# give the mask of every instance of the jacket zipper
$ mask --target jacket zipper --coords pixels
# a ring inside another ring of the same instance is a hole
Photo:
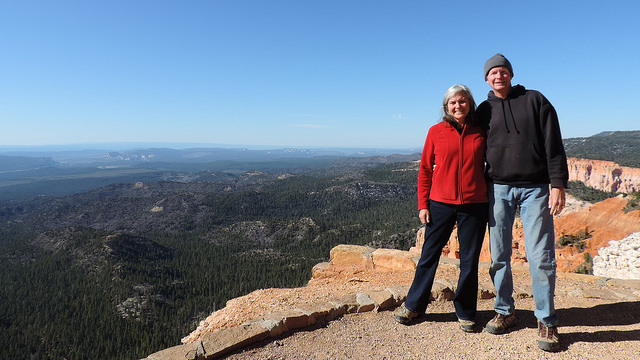
[[[463,173],[464,151],[464,139],[466,127],[466,124],[464,124],[462,130],[459,135],[459,139],[460,145],[459,143],[460,152],[458,170],[458,186],[459,202],[461,206],[463,203],[463,192],[462,190],[463,186],[462,182],[463,180],[462,171]]]

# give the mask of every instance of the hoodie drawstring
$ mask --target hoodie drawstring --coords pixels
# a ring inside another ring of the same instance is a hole
[[[515,121],[515,118],[513,114],[512,109],[510,105],[510,100],[508,97],[506,100],[508,103],[509,112],[511,117],[514,128],[517,134],[520,134],[519,130]],[[507,133],[511,133],[507,122],[506,116],[505,105],[505,101],[503,98],[501,102],[503,114],[504,123]]]
[[[509,132],[510,134],[510,130],[508,125],[507,122],[505,109],[504,100],[501,101],[503,116],[504,125],[508,134]]]

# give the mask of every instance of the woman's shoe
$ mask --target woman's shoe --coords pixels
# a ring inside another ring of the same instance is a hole
[[[395,320],[399,323],[405,325],[407,325],[411,323],[411,322],[419,317],[419,314],[408,309],[403,305],[401,309],[395,316]]]
[[[460,328],[462,331],[472,333],[470,332],[475,332],[476,328],[476,324],[475,321],[471,320],[466,320],[458,319],[460,326]]]

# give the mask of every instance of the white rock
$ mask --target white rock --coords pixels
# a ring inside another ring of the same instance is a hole
[[[640,233],[634,233],[619,241],[611,240],[608,247],[604,247],[598,250],[598,255],[593,258],[593,267],[594,275],[613,278],[626,279],[640,279]]]

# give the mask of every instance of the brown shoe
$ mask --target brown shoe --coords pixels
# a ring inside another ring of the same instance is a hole
[[[505,332],[510,327],[514,326],[516,318],[515,313],[508,315],[496,314],[493,319],[488,322],[485,327],[486,331],[492,334],[501,334]]]
[[[476,325],[475,321],[471,320],[468,320],[458,319],[460,327],[461,330],[465,332],[471,333],[476,331]]]
[[[557,328],[554,326],[546,326],[538,320],[538,347],[545,351],[554,352],[559,349],[559,338]]]
[[[418,319],[420,315],[421,314],[419,314],[408,309],[403,305],[400,311],[395,316],[395,320],[399,323],[404,325],[408,325],[409,324],[414,320]]]

